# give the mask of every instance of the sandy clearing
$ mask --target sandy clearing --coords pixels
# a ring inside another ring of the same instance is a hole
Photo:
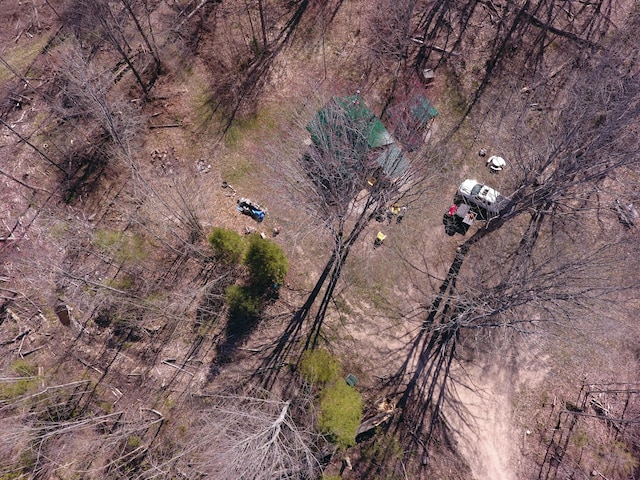
[[[516,478],[513,459],[519,454],[518,436],[512,425],[511,399],[517,375],[511,366],[503,362],[481,365],[467,365],[464,372],[459,372],[464,381],[453,386],[458,402],[456,406],[450,405],[446,407],[445,414],[455,434],[460,451],[467,461],[476,480],[511,480]]]

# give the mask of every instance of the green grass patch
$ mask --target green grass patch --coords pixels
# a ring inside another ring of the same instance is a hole
[[[98,406],[103,410],[105,414],[110,414],[113,410],[113,405],[111,402],[105,401],[101,401],[103,402],[99,402]]]
[[[231,184],[237,184],[241,182],[248,176],[252,173],[253,167],[248,161],[244,160],[237,160],[233,161],[231,165],[223,167],[222,171],[222,175],[223,179]]]
[[[43,35],[39,38],[30,40],[23,45],[18,46],[7,51],[3,52],[3,58],[14,70],[22,74],[34,61],[48,42],[47,36]],[[5,65],[0,65],[0,84],[3,84],[12,79],[18,79]]]
[[[132,435],[127,438],[127,448],[132,450],[138,448],[142,443],[142,441],[140,437],[135,435]]]
[[[344,270],[344,276],[345,280],[354,290],[353,298],[369,303],[376,309],[392,314],[389,299],[393,297],[392,287],[401,283],[399,275],[392,265],[381,262],[379,268],[373,269],[360,267],[355,263]],[[341,302],[334,303],[340,312],[341,310]],[[346,311],[347,315],[352,312]]]
[[[123,236],[121,232],[110,231],[106,230],[99,230],[95,232],[93,240],[93,244],[97,247],[103,250],[108,251],[115,249],[119,245],[121,241]]]
[[[211,123],[219,117],[214,109],[215,101],[211,92],[207,86],[202,81],[194,80],[195,86],[192,87],[196,92],[193,98],[193,106],[192,111],[196,127],[206,133],[210,130]]]
[[[10,480],[26,478],[34,478],[28,474],[32,471],[36,464],[37,460],[35,453],[31,448],[27,448],[20,453],[17,463],[9,470],[8,465],[4,465],[5,469],[5,473],[0,473],[0,480]]]
[[[116,260],[123,262],[130,261],[135,262],[143,260],[148,257],[148,252],[146,249],[145,239],[139,235],[134,235],[129,237],[125,237],[125,241],[120,249],[116,253]]]
[[[236,148],[241,140],[242,138],[242,130],[237,126],[231,126],[227,131],[225,138],[225,145],[229,148]]]
[[[383,282],[377,281],[373,283],[373,288],[368,289],[369,298],[373,304],[376,309],[380,310],[388,307],[388,299],[380,292],[383,292],[386,286]]]
[[[106,285],[115,289],[120,290],[127,290],[132,288],[134,284],[134,281],[132,277],[127,275],[122,276],[117,278],[114,278],[107,280]]]
[[[339,448],[345,449],[351,446],[355,445],[355,436],[362,417],[363,405],[361,394],[359,392],[342,381],[338,381],[322,390],[320,397],[320,402],[319,425],[321,429],[329,438],[333,442],[337,444]]]
[[[270,108],[263,108],[254,115],[243,119],[235,119],[227,131],[225,137],[225,143],[227,147],[232,149],[237,147],[245,138],[258,132],[268,132],[278,126],[273,113]]]
[[[0,384],[0,399],[5,400],[12,400],[26,394],[34,389],[37,384],[37,379],[30,379],[26,378]]]
[[[162,292],[158,291],[150,293],[143,299],[144,306],[148,308],[155,306],[157,304],[162,301],[166,299],[166,294]]]
[[[586,432],[582,431],[578,431],[573,437],[572,441],[577,448],[581,448],[585,446],[589,443],[589,438]]]
[[[132,235],[126,235],[122,232],[103,230],[99,230],[95,232],[92,244],[112,256],[118,262],[123,263],[128,262],[137,263],[147,258],[149,254],[147,248],[145,240],[142,236],[134,234]]]
[[[227,147],[232,149],[238,147],[239,143],[244,139],[246,135],[255,131],[259,126],[259,121],[257,116],[243,121],[235,121],[227,131],[225,137],[225,144]]]
[[[67,224],[60,222],[53,225],[50,229],[50,234],[51,238],[55,240],[59,240],[64,239],[68,232],[69,228]]]
[[[352,308],[351,308],[346,300],[341,296],[336,296],[334,299],[334,304],[339,312],[343,313],[347,315],[352,314],[353,312]]]
[[[24,377],[35,376],[37,373],[37,367],[24,359],[18,359],[12,362],[10,367],[12,371],[14,371],[18,376]]]
[[[9,380],[0,382],[0,399],[5,400],[12,400],[28,393],[34,390],[38,383],[39,379],[37,376],[37,367],[26,360],[22,359],[18,359],[10,364],[10,370],[17,376],[15,380]]]
[[[402,446],[396,437],[392,435],[376,435],[375,440],[371,443],[365,445],[362,450],[363,457],[380,465],[394,464],[396,460],[402,459],[403,455],[403,450]]]

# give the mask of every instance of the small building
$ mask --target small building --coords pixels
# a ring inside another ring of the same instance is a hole
[[[333,167],[360,173],[365,172],[370,186],[382,180],[394,182],[408,170],[409,164],[404,155],[403,149],[399,146],[380,120],[368,107],[359,95],[334,98],[321,109],[306,127],[310,134],[312,144],[320,154],[326,156],[328,160],[341,163]]]
[[[425,94],[425,87],[422,81],[414,77],[398,89],[382,117],[386,119],[387,125],[394,137],[404,150],[410,152],[420,148],[427,137],[434,120],[438,115],[438,111],[430,101]]]

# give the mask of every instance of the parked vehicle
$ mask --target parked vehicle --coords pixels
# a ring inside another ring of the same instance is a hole
[[[492,188],[480,183],[475,180],[466,179],[459,187],[454,200],[455,205],[459,205],[463,203],[468,205],[477,213],[480,218],[489,219],[501,215],[510,202],[510,198],[504,196]]]

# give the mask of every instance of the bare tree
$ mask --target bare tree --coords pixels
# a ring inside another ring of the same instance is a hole
[[[64,96],[62,114],[65,118],[70,119],[78,117],[84,121],[92,118],[101,128],[101,133],[114,143],[119,152],[127,157],[131,157],[131,142],[140,128],[140,117],[132,108],[130,102],[126,102],[120,98],[110,98],[110,88],[113,83],[110,72],[99,69],[91,62],[86,59],[77,47],[72,47],[65,53],[60,69],[60,74],[62,78],[62,92]]]
[[[98,415],[82,415],[82,405],[90,396],[91,386],[89,381],[77,381],[65,384],[49,386],[4,402],[0,407],[0,417],[6,426],[0,446],[1,472],[7,475],[49,475],[53,472],[73,472],[80,473],[87,478],[96,478],[101,474],[116,471],[143,455],[155,437],[164,420],[164,416],[154,409],[142,409],[138,411],[119,411]],[[109,432],[108,436],[100,435],[98,431]],[[73,439],[85,439],[81,442],[69,441]],[[68,461],[76,455],[74,461]]]
[[[508,74],[521,79],[539,78],[543,82],[547,62],[557,66],[557,50],[548,47],[562,44],[563,52],[569,57],[580,56],[580,50],[598,48],[599,43],[613,27],[612,16],[615,11],[615,1],[602,1],[597,8],[586,8],[580,1],[571,1],[561,5],[551,0],[537,0],[498,4],[476,0],[464,1],[439,0],[432,2],[391,2],[379,0],[368,19],[369,28],[374,34],[374,39],[369,46],[375,64],[389,60],[388,67],[392,69],[394,80],[391,91],[395,91],[399,75],[405,75],[407,69],[419,74],[426,68],[436,69],[442,66],[456,72],[454,81],[466,100],[466,118],[492,82],[501,74]],[[466,65],[474,65],[473,71]],[[386,19],[380,22],[381,15]]]
[[[95,31],[113,47],[123,62],[132,73],[146,98],[160,72],[161,64],[157,47],[153,39],[151,29],[147,32],[140,20],[140,14],[135,11],[136,3],[130,0],[121,0],[121,11],[108,0],[89,1],[85,0],[76,0],[70,2],[62,16],[68,27],[74,29],[77,37],[81,39],[89,38],[92,44],[96,41]],[[145,78],[147,55],[151,56],[153,67],[150,80]],[[136,48],[135,41],[141,42],[141,49]],[[139,39],[135,39],[135,33],[139,35]],[[145,16],[150,15],[147,9]],[[94,43],[94,54],[97,47]],[[133,23],[132,27],[129,22]]]
[[[412,17],[417,6],[415,2],[405,1],[395,2],[391,0],[380,0],[375,3],[375,8],[371,13],[368,22],[371,31],[372,41],[368,46],[372,55],[372,61],[376,62],[393,61],[397,74],[402,61],[406,61],[408,57],[408,48],[411,42]],[[384,16],[385,20],[381,22],[381,16]]]
[[[607,49],[591,58],[573,83],[565,87],[562,96],[554,96],[558,114],[537,115],[525,104],[519,110],[522,114],[514,132],[512,195],[509,203],[499,216],[487,222],[459,247],[445,277],[424,316],[423,328],[415,339],[410,355],[399,374],[407,381],[400,388],[403,420],[412,430],[406,436],[407,441],[416,442],[416,431],[424,431],[420,445],[428,452],[428,442],[442,425],[442,405],[447,399],[450,374],[459,341],[463,336],[476,336],[486,341],[492,337],[486,332],[558,332],[558,327],[581,328],[585,322],[597,321],[618,304],[621,292],[638,290],[638,279],[626,272],[635,270],[637,256],[629,253],[628,241],[614,231],[618,221],[609,208],[615,196],[631,189],[640,156],[640,143],[634,133],[640,117],[637,71],[630,68],[626,59],[636,54],[626,49],[636,43],[638,15],[634,11],[627,25],[620,31],[614,51]]]
[[[318,110],[306,111],[291,122],[287,141],[271,146],[273,162],[272,167],[277,169],[280,181],[297,204],[302,205],[323,220],[323,226],[329,234],[330,250],[326,264],[314,287],[285,330],[273,353],[266,361],[270,364],[279,362],[300,330],[303,322],[310,316],[319,296],[320,301],[313,315],[313,322],[306,338],[305,349],[314,346],[320,340],[322,324],[341,276],[343,268],[353,247],[373,218],[386,218],[390,206],[401,199],[406,186],[412,180],[414,172],[411,161],[393,139],[381,122],[358,95],[333,98]],[[264,368],[260,371],[275,372],[272,368]],[[274,380],[268,377],[267,384]]]
[[[314,452],[314,436],[293,420],[293,411],[308,407],[298,400],[292,401],[277,400],[263,393],[259,396],[245,396],[241,394],[204,396],[205,406],[193,427],[199,432],[186,443],[178,468],[188,468],[192,475],[205,475],[218,478],[244,478],[256,480],[277,479],[313,479],[319,472],[319,465]]]

